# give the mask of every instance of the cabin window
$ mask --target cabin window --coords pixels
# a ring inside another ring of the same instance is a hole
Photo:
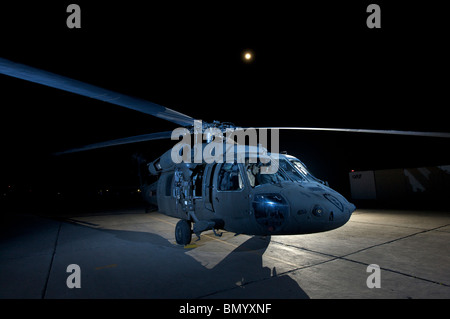
[[[218,191],[237,191],[243,189],[243,181],[240,173],[238,163],[224,163],[221,168],[218,175]]]
[[[199,198],[202,196],[202,182],[204,171],[205,166],[203,165],[199,165],[197,166],[196,166],[192,174],[192,179],[194,187],[193,190],[194,197]]]

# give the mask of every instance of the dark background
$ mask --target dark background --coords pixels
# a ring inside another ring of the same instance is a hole
[[[257,1],[219,1],[199,3],[154,2],[144,5],[136,1],[114,3],[78,0],[49,3],[20,3],[4,5],[0,8],[0,56],[115,91],[149,100],[204,121],[228,121],[244,127],[283,126],[334,127],[434,131],[448,132],[448,93],[449,55],[446,10],[439,2],[375,1],[381,8],[381,29],[368,29],[366,23],[368,1],[265,2]],[[51,153],[95,142],[153,132],[173,130],[177,125],[151,116],[48,87],[0,75],[1,162],[0,168],[2,199],[23,203],[80,203],[109,193],[110,198],[129,196],[134,201],[139,183],[133,154],[140,153],[151,161],[173,146],[174,141],[154,141],[56,157]],[[348,171],[440,165],[450,165],[449,139],[324,132],[284,131],[280,133],[280,149],[301,159],[317,177],[329,181],[331,187],[349,197]],[[68,29],[66,8],[73,1],[81,6],[81,29]],[[246,49],[251,49],[256,57],[252,63],[243,63],[241,54]]]

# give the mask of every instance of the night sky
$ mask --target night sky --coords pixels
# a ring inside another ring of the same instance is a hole
[[[449,61],[448,34],[444,9],[429,2],[420,5],[410,1],[399,2],[375,1],[381,8],[382,29],[367,29],[366,22],[368,1],[335,1],[307,3],[246,1],[185,4],[170,2],[143,5],[139,2],[103,3],[88,1],[59,1],[53,4],[29,4],[5,5],[0,8],[1,57],[59,74],[125,94],[142,98],[205,121],[228,121],[242,127],[289,126],[339,127],[450,132],[447,113]],[[0,166],[2,192],[8,192],[8,186],[27,191],[60,193],[77,191],[81,194],[103,188],[138,187],[137,169],[131,156],[138,151],[151,161],[173,146],[174,141],[154,141],[56,157],[51,153],[95,142],[177,128],[175,124],[117,106],[1,75],[0,80],[1,157]],[[450,164],[449,139],[341,133],[284,131],[280,137],[280,148],[304,161],[314,174],[342,193],[348,194],[348,171],[357,170],[446,165]],[[81,29],[68,29],[66,8],[72,2],[81,6]],[[242,51],[251,49],[256,59],[251,63],[242,62]]]

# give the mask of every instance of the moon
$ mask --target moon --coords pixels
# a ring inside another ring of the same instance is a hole
[[[254,58],[254,56],[252,52],[250,51],[244,51],[243,54],[243,58],[245,62],[251,62]]]

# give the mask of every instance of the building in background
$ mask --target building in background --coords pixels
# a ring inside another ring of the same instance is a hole
[[[394,202],[405,201],[413,203],[417,201],[439,203],[446,201],[450,202],[450,165],[437,166],[414,168],[407,168],[376,170],[358,171],[352,171],[349,173],[350,187],[352,200],[364,202]]]

